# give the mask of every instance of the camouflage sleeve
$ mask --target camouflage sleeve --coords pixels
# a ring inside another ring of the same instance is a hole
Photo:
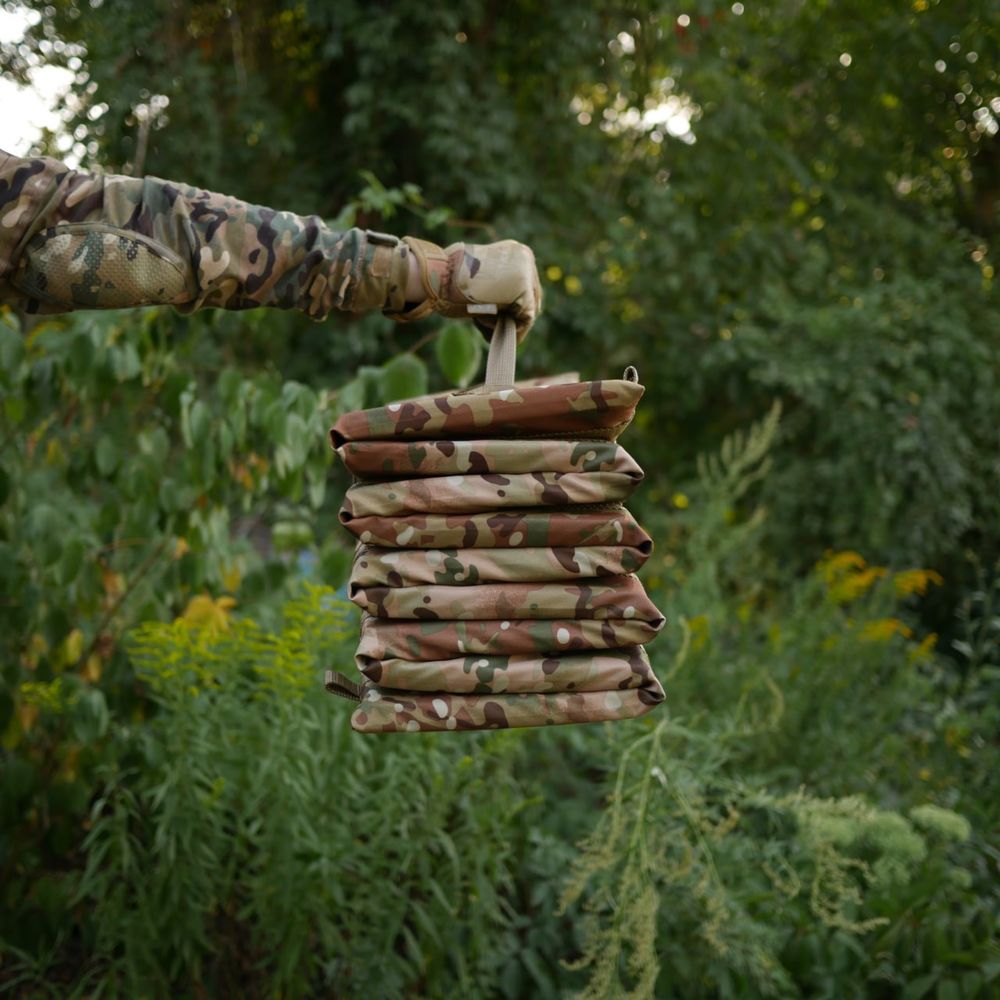
[[[64,312],[79,308],[114,308],[168,303],[186,312],[205,307],[244,309],[263,306],[300,310],[318,320],[335,308],[356,312],[379,309],[391,314],[404,312],[408,259],[405,246],[394,236],[353,228],[341,233],[328,228],[317,216],[304,217],[244,203],[236,198],[162,180],[85,173],[50,158],[20,158],[0,151],[0,301],[30,313]]]

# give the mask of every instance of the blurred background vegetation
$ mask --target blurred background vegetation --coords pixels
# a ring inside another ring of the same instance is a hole
[[[25,38],[0,45],[3,75],[28,84],[43,66],[71,72],[60,121],[35,148],[91,167],[178,179],[276,207],[444,242],[515,237],[536,248],[547,309],[520,353],[522,377],[572,368],[597,379],[636,363],[648,393],[624,442],[649,473],[634,505],[658,546],[642,577],[670,623],[650,652],[669,693],[666,707],[637,723],[553,731],[373,740],[351,734],[348,707],[320,691],[322,668],[350,665],[357,619],[342,595],[351,550],[334,517],[345,482],[323,434],[339,411],[473,379],[482,352],[460,327],[339,315],[321,324],[276,312],[180,316],[168,310],[80,314],[38,322],[0,315],[0,989],[20,997],[903,997],[995,997],[1000,989],[1000,579],[1000,324],[993,256],[1000,192],[1000,8],[987,0],[574,2],[279,0],[53,0],[3,5],[29,24]]]

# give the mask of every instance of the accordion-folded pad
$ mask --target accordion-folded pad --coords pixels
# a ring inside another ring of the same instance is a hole
[[[360,706],[352,713],[351,724],[358,732],[416,732],[538,727],[552,725],[626,720],[644,715],[664,700],[664,691],[655,676],[651,676],[650,685],[633,689],[600,691],[474,695],[447,692],[425,693],[380,688],[374,685],[363,685],[360,691]]]
[[[648,643],[659,633],[665,621],[662,617],[649,621],[633,619],[504,619],[457,621],[384,619],[363,613],[357,655],[372,659],[438,660],[469,653],[497,655],[540,654],[578,650],[607,650]]]
[[[652,552],[652,541],[627,510],[617,505],[601,511],[580,510],[546,511],[530,510],[465,514],[414,514],[350,518],[344,526],[363,543],[393,548],[490,548],[509,547],[516,548],[612,545],[624,545],[638,548],[648,554]]]
[[[648,658],[642,645],[598,652],[535,654],[504,656],[476,654],[439,660],[417,661],[391,658],[380,660],[359,656],[358,669],[370,680],[383,687],[425,692],[445,691],[474,694],[620,690],[649,686],[652,674]]]
[[[508,508],[541,507],[562,507],[575,504],[586,505],[622,501],[635,489],[636,483],[631,477],[618,473],[602,472],[586,473],[535,472],[522,474],[489,473],[482,475],[460,474],[354,485],[347,491],[340,513],[342,524],[359,517],[384,516],[413,513],[478,513]]]
[[[637,548],[621,546],[542,547],[521,549],[495,548],[400,550],[362,545],[357,548],[351,579],[351,590],[374,586],[408,587],[425,584],[472,586],[488,582],[540,582],[593,577],[607,577],[635,573],[649,556]]]
[[[506,437],[531,436],[557,438],[566,434],[591,434],[598,438],[614,439],[630,422],[644,390],[637,382],[617,379],[591,382],[507,388],[481,388],[427,396],[346,414],[337,421],[331,432],[331,439],[337,448],[347,442],[386,439],[422,439],[483,437],[486,431]]]
[[[361,480],[407,479],[419,476],[446,476],[458,474],[498,474],[609,472],[628,476],[637,484],[643,477],[642,470],[628,452],[615,442],[598,440],[491,439],[456,440],[438,440],[421,442],[381,441],[353,441],[335,449],[349,471]]]
[[[644,647],[661,631],[665,620],[635,575],[652,553],[652,540],[623,505],[643,479],[641,467],[616,439],[633,417],[643,391],[631,368],[623,379],[526,385],[500,384],[438,394],[344,414],[331,431],[331,443],[354,478],[341,506],[340,521],[358,541],[347,594],[364,611],[355,662],[362,678],[357,682],[331,670],[327,689],[358,702],[350,723],[359,732],[419,732],[540,726],[622,720],[642,716],[665,697]]]
[[[650,601],[637,577],[628,575],[571,583],[562,582],[520,583],[484,583],[475,587],[428,585],[409,587],[359,587],[350,598],[365,611],[383,618],[403,618],[451,620],[506,618],[613,618],[655,620],[661,617],[659,610]]]

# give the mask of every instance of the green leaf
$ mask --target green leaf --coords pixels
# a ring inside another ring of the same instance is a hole
[[[295,551],[311,545],[313,541],[313,533],[310,525],[302,521],[283,521],[275,524],[272,530],[272,542],[276,551]]]
[[[23,337],[5,324],[0,327],[0,369],[4,372],[12,372],[16,366],[20,364],[24,354]]]
[[[918,977],[910,981],[905,987],[903,991],[903,996],[904,1000],[919,1000],[929,993],[937,981],[938,977],[937,973],[933,973]]]
[[[455,385],[463,388],[469,385],[475,377],[479,369],[482,356],[482,337],[470,324],[448,323],[439,333],[435,341],[435,351],[438,363],[446,377]]]
[[[285,440],[286,434],[285,430],[288,414],[284,401],[280,398],[269,402],[263,412],[262,423],[265,430],[273,442],[281,442]]]
[[[135,377],[141,372],[142,368],[138,353],[134,345],[126,342],[122,347],[111,349],[111,364],[117,381],[125,381]]]
[[[102,476],[109,476],[117,467],[120,459],[118,448],[114,441],[108,434],[100,436],[95,449],[95,457],[98,470]]]
[[[54,506],[43,503],[38,505],[29,513],[30,535],[33,541],[33,551],[43,565],[52,565],[60,556],[62,547],[61,535],[64,525],[64,518]]]
[[[413,354],[403,354],[394,358],[381,369],[380,392],[383,402],[388,403],[422,395],[427,392],[428,380],[427,368],[423,361]]]
[[[95,352],[93,341],[88,334],[81,332],[74,337],[69,350],[69,363],[71,367],[74,380],[78,383],[82,382],[89,374],[92,366]]]
[[[80,692],[73,711],[73,726],[76,737],[84,742],[89,742],[100,738],[106,733],[110,719],[108,708],[103,694],[98,688],[84,688]]]
[[[206,440],[209,434],[211,423],[211,416],[208,408],[204,402],[198,400],[192,405],[190,413],[190,432],[193,443]]]
[[[162,466],[166,462],[170,446],[168,434],[162,427],[157,426],[145,430],[138,435],[138,442],[140,450],[151,457],[155,463]]]
[[[345,384],[339,389],[337,399],[338,411],[342,413],[364,409],[366,397],[366,383],[362,377],[356,377]]]
[[[59,560],[57,574],[59,581],[62,585],[68,585],[76,579],[82,565],[86,547],[79,538],[71,538],[64,546]]]

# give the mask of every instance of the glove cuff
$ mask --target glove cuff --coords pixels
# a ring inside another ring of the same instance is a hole
[[[410,266],[418,267],[418,276],[426,299],[408,311],[386,312],[389,317],[399,322],[408,322],[421,319],[434,312],[447,316],[465,316],[465,307],[451,300],[453,260],[445,250],[432,242],[413,237],[405,236],[402,241],[411,252],[412,260]]]

